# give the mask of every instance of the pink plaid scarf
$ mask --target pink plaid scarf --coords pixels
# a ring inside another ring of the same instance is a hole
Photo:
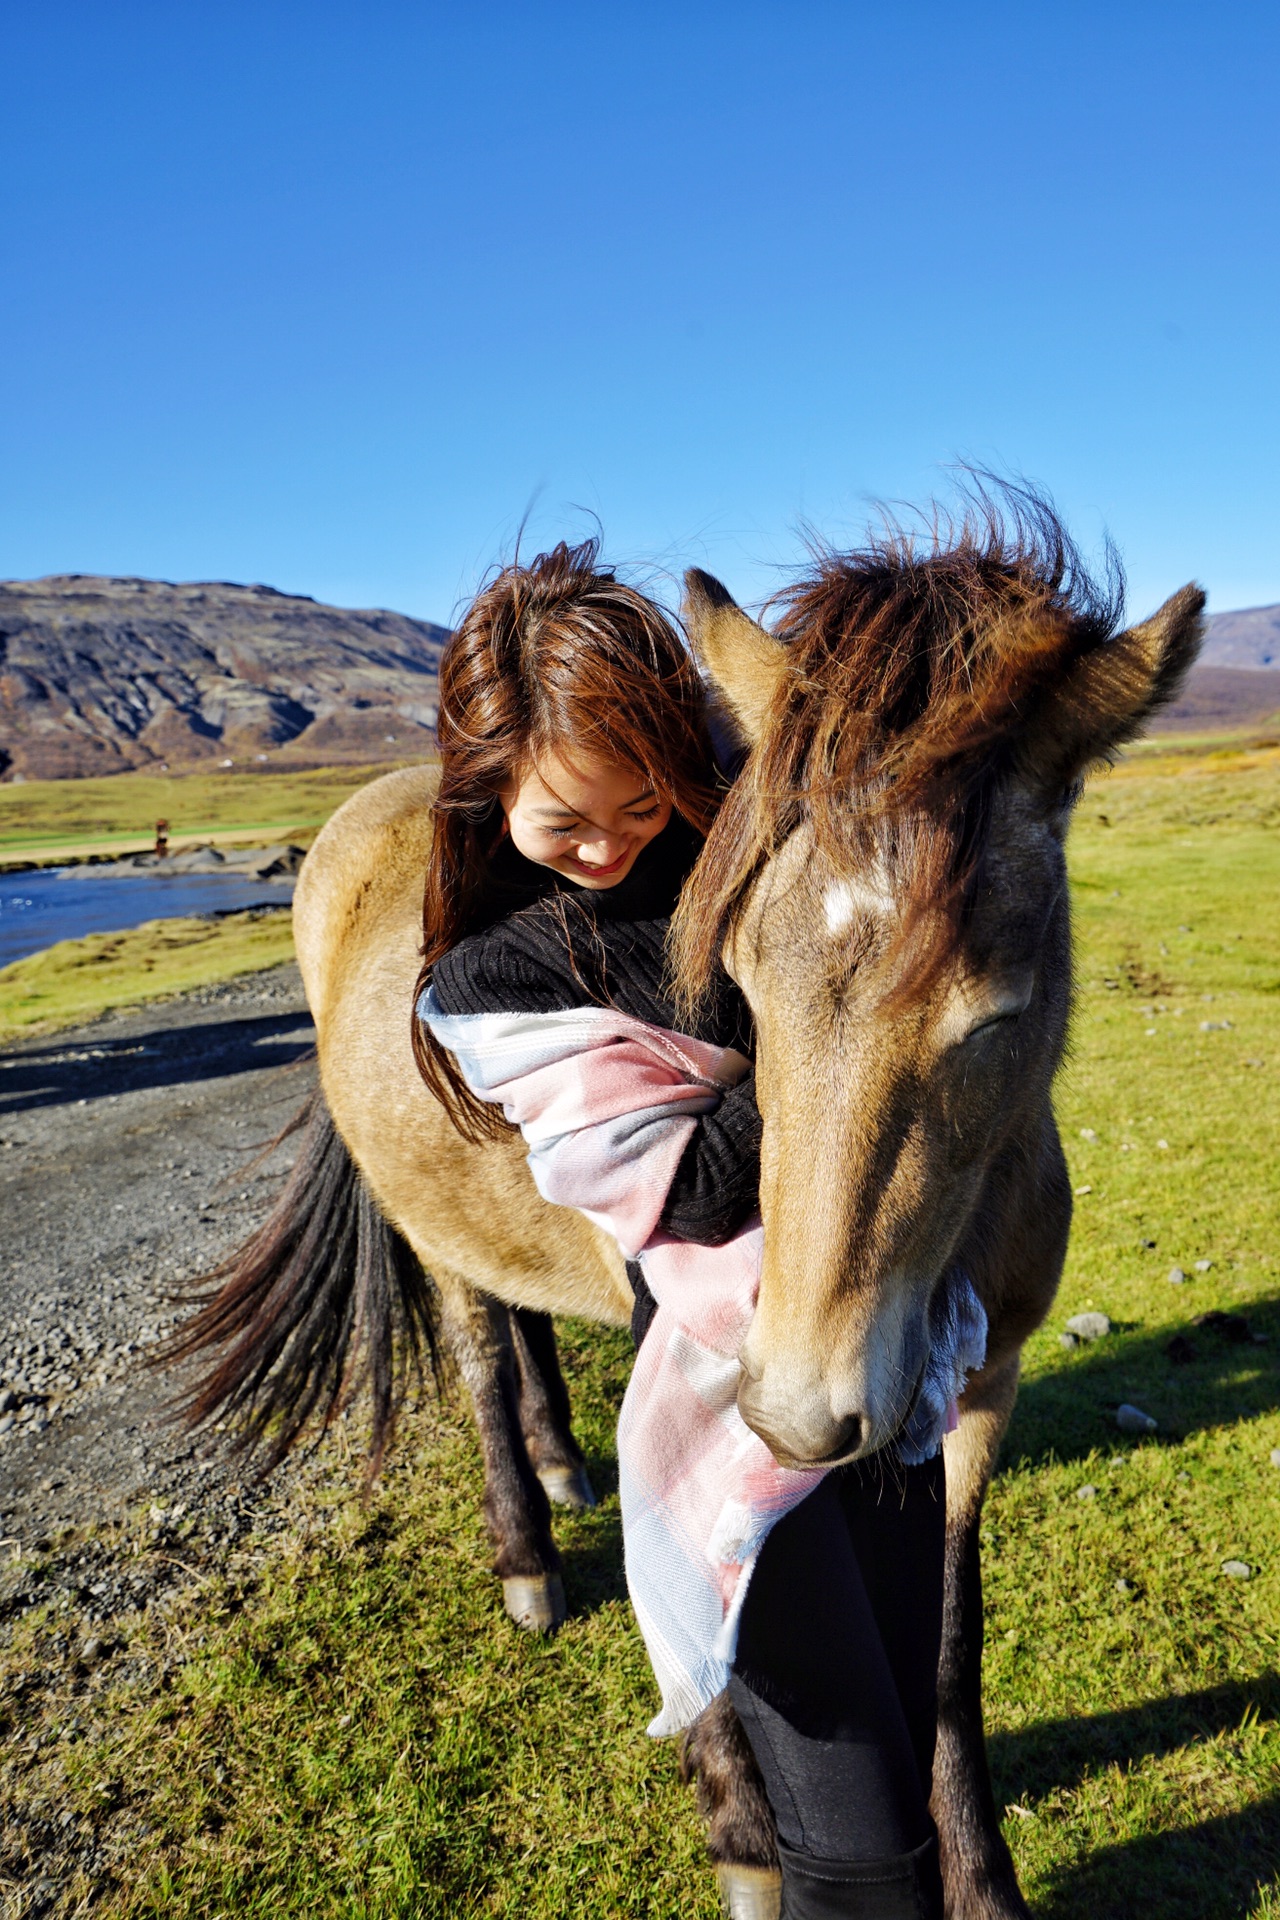
[[[727,1684],[741,1609],[759,1549],[772,1526],[816,1486],[824,1470],[792,1471],[781,1466],[737,1412],[738,1352],[749,1328],[758,1286],[763,1233],[757,1218],[721,1247],[676,1241],[658,1227],[672,1179],[698,1121],[750,1068],[743,1055],[594,1006],[547,1014],[497,1013],[448,1017],[428,990],[418,1009],[480,1098],[497,1103],[525,1135],[535,1185],[547,1201],[578,1208],[613,1234],[627,1258],[638,1258],[657,1306],[623,1401],[617,1438],[628,1587],[664,1702],[649,1732],[667,1734],[689,1724]],[[967,1280],[957,1275],[931,1332],[931,1362],[899,1453],[911,1462],[936,1452],[966,1374],[984,1358],[986,1318]]]

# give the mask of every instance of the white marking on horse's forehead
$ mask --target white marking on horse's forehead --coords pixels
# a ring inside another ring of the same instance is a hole
[[[883,869],[879,867],[864,875],[837,879],[829,883],[823,893],[823,906],[827,929],[830,936],[835,937],[846,931],[858,914],[884,915],[895,907],[895,899]]]

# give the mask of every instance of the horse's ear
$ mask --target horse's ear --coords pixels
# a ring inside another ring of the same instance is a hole
[[[773,698],[786,670],[785,648],[738,607],[720,581],[697,569],[686,571],[682,620],[701,662],[706,669],[746,744],[753,744],[760,738]]]
[[[1058,792],[1094,762],[1102,760],[1139,733],[1149,717],[1175,697],[1202,643],[1205,593],[1193,582],[1174,594],[1154,615],[1083,656],[1049,701],[1030,744],[1034,769]]]

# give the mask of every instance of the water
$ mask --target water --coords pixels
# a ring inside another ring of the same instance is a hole
[[[91,867],[0,873],[0,967],[39,951],[60,940],[133,927],[147,920],[288,903],[293,896],[293,880],[254,881],[249,878],[143,872],[111,876],[97,875]]]

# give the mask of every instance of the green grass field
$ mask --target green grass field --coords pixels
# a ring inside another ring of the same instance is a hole
[[[210,838],[307,844],[339,803],[386,767],[368,766],[297,772],[204,771],[167,775],[136,773],[93,779],[0,784],[0,864],[21,860],[47,861],[129,851],[152,845],[157,819],[168,820],[172,845]]]
[[[1275,1169],[1280,1092],[1280,753],[1136,759],[1088,788],[1072,839],[1080,987],[1073,1056],[1059,1084],[1059,1110],[1079,1198],[1063,1289],[1049,1324],[1029,1343],[1024,1385],[985,1520],[988,1712],[998,1801],[1028,1895],[1039,1920],[1277,1920],[1280,1908],[1280,1473],[1280,1213]],[[261,1563],[215,1571],[164,1617],[121,1621],[121,1636],[169,1660],[165,1682],[125,1689],[104,1675],[77,1705],[74,1738],[55,1713],[22,1788],[92,1824],[120,1805],[147,1830],[113,1909],[139,1920],[305,1916],[711,1919],[717,1908],[690,1796],[678,1785],[673,1747],[644,1737],[656,1696],[624,1597],[611,1429],[630,1359],[626,1338],[571,1324],[562,1333],[578,1423],[602,1505],[560,1523],[571,1619],[553,1643],[530,1640],[509,1627],[486,1567],[476,1450],[459,1403],[425,1404],[405,1421],[396,1462],[367,1509],[354,1496],[339,1437]],[[1058,1340],[1066,1316],[1092,1305],[1116,1323],[1106,1341],[1065,1353]],[[1269,1343],[1235,1342],[1193,1323],[1210,1308],[1241,1315]],[[32,1615],[19,1631],[16,1657],[37,1666],[57,1622]],[[1118,1402],[1133,1401],[1158,1418],[1158,1433],[1136,1441],[1114,1427]],[[1183,1332],[1195,1356],[1177,1365],[1165,1348]],[[198,1529],[182,1551],[201,1564]]]
[[[0,969],[0,1043],[88,1020],[111,1008],[126,1007],[271,967],[293,958],[291,919],[286,907],[266,913],[256,910],[228,914],[216,920],[197,917],[150,921],[130,929],[64,941]]]

